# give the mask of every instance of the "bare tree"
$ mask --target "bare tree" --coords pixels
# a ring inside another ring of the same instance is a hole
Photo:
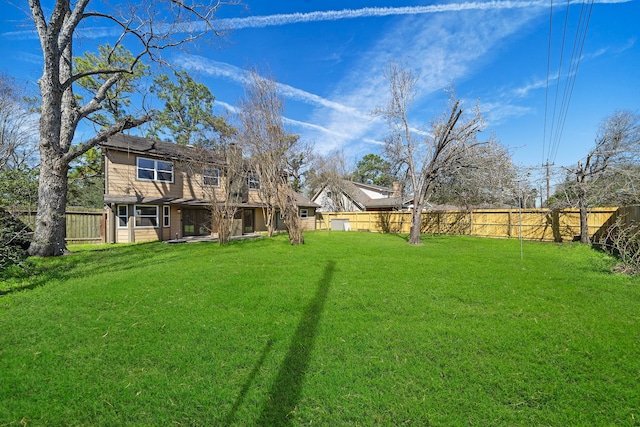
[[[353,175],[349,167],[342,151],[334,151],[323,155],[318,155],[314,156],[308,179],[309,195],[313,196],[319,191],[324,190],[324,200],[320,200],[323,209],[339,212],[347,210],[343,193],[345,180],[349,179]]]
[[[392,61],[384,71],[389,84],[390,98],[386,105],[376,110],[374,114],[386,119],[389,129],[389,134],[385,141],[385,153],[391,164],[406,175],[414,196],[414,205],[411,222],[409,244],[420,244],[420,234],[423,208],[433,193],[438,182],[466,167],[466,161],[470,158],[467,152],[478,144],[476,137],[483,128],[482,119],[477,106],[469,119],[462,117],[463,111],[460,106],[460,101],[451,94],[449,107],[442,116],[431,121],[431,128],[429,132],[419,132],[410,124],[408,116],[416,94],[416,84],[419,78],[408,68]]]
[[[33,131],[36,123],[22,95],[24,92],[18,82],[4,73],[0,73],[0,271],[11,265],[17,265],[26,269],[27,249],[29,245],[29,238],[30,228],[18,218],[20,212],[31,211],[36,197],[36,182],[37,170],[33,164],[33,156],[36,151],[36,135]]]
[[[16,81],[4,73],[0,73],[0,171],[6,167],[21,167],[31,159],[36,151],[36,135],[33,131],[37,123],[26,102],[22,96],[23,92]]]
[[[469,209],[485,206],[511,205],[520,191],[522,185],[518,185],[517,176],[517,169],[512,160],[511,155],[507,149],[495,139],[491,139],[486,144],[473,146],[464,152],[467,157],[465,161],[467,167],[459,169],[457,173],[444,177],[436,182],[432,201],[436,203],[454,205]]]
[[[189,147],[190,152],[185,159],[187,169],[192,176],[197,176],[201,179],[192,179],[193,184],[200,188],[208,201],[211,215],[211,224],[210,229],[212,234],[217,234],[219,245],[227,244],[233,235],[237,214],[246,194],[246,175],[241,149],[230,138],[221,137],[218,144],[212,149]],[[227,128],[232,131],[231,127]]]
[[[640,194],[638,175],[640,163],[640,116],[628,111],[618,111],[602,121],[597,134],[595,146],[583,160],[579,160],[575,168],[566,170],[575,181],[565,183],[563,190],[567,201],[576,205],[580,211],[580,242],[587,244],[591,244],[591,238],[588,227],[588,208],[595,205],[612,204],[632,200],[638,201]]]
[[[259,180],[259,192],[264,205],[265,221],[269,236],[273,234],[275,227],[276,210],[280,210],[289,233],[291,244],[302,244],[303,240],[296,196],[291,186],[290,178],[291,160],[299,158],[300,146],[299,135],[291,134],[285,129],[283,117],[284,105],[282,98],[278,95],[276,82],[272,79],[263,77],[255,70],[251,70],[248,74],[244,100],[241,103],[240,119],[241,123],[241,140],[251,158],[251,168]]]
[[[57,0],[51,5],[47,4],[47,15],[40,0],[28,0],[30,11],[40,42],[43,58],[43,72],[38,82],[40,90],[40,159],[39,200],[34,239],[29,250],[32,255],[47,256],[63,254],[65,247],[65,213],[68,181],[67,170],[70,162],[110,136],[150,121],[151,115],[144,111],[119,117],[112,122],[103,126],[94,136],[78,144],[72,144],[79,123],[101,109],[111,88],[134,72],[137,64],[143,60],[162,61],[161,52],[165,49],[181,46],[210,34],[220,35],[214,26],[214,13],[224,4],[233,2],[214,1],[195,4],[172,0],[158,1],[153,4],[129,2],[108,5],[109,13],[103,12],[105,4],[88,0]],[[78,71],[74,65],[74,41],[86,30],[101,25],[113,30],[113,42],[109,45],[114,52],[123,44],[138,47],[130,63],[104,66]],[[80,80],[92,76],[102,76],[101,83],[92,96],[81,104],[74,91]]]

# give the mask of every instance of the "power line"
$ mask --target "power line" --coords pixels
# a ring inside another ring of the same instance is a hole
[[[547,77],[545,99],[545,108],[543,142],[543,161],[554,163],[557,155],[566,122],[581,59],[582,59],[586,36],[593,8],[594,0],[582,0],[578,21],[574,37],[571,57],[564,77],[563,72],[564,56],[571,0],[567,0],[563,30],[553,106],[549,134],[547,139],[547,127],[549,120],[548,110],[549,106],[549,92],[553,38],[553,0],[550,1],[550,16],[547,67]],[[564,86],[561,99],[559,103],[560,86],[564,81]]]
[[[580,13],[570,64],[562,102],[562,107],[560,115],[560,122],[556,136],[555,149],[552,155],[553,162],[555,160],[567,117],[580,63],[583,55],[583,50],[594,2],[595,1],[591,0],[588,6],[582,2]]]
[[[564,52],[568,21],[569,16],[570,0],[567,0],[563,30],[560,55],[556,82],[556,86],[552,119],[551,124],[551,135],[554,135],[556,116],[556,111],[558,104],[558,95],[562,73],[562,67],[564,60]],[[550,140],[550,153],[557,151],[556,140],[551,137]]]
[[[553,19],[553,0],[550,0],[549,27],[548,43],[546,83],[545,96],[544,120],[543,141],[543,156],[542,161],[544,162],[546,156],[548,164],[548,154],[545,149],[546,141],[547,116],[548,110],[548,103],[549,81],[550,72],[551,56],[552,37]]]

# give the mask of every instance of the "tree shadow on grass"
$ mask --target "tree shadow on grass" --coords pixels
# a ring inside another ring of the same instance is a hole
[[[315,340],[335,267],[335,261],[329,261],[320,280],[314,297],[304,311],[295,334],[291,341],[288,352],[273,383],[267,399],[263,406],[261,416],[255,425],[264,426],[286,426],[292,422],[288,415],[294,410],[301,396],[303,383],[313,351]]]
[[[64,281],[76,277],[82,277],[87,274],[93,275],[102,273],[121,272],[129,269],[142,267],[146,264],[158,263],[157,257],[167,252],[167,246],[157,242],[147,242],[133,245],[109,247],[78,253],[71,253],[65,256],[45,258],[31,258],[31,266],[28,272],[16,270],[4,272],[0,272],[0,280],[13,280],[16,284],[7,288],[0,288],[0,297],[6,295],[17,292],[31,290],[44,286],[54,281]]]

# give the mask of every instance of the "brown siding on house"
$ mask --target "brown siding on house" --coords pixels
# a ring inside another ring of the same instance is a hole
[[[114,243],[125,243],[129,242],[129,233],[128,229],[121,229],[121,228],[116,230],[116,242]]]
[[[248,190],[248,203],[251,203],[258,204],[262,203],[262,199],[261,199],[259,191],[255,189],[252,189]]]
[[[174,162],[174,183],[142,180],[137,179],[136,155],[127,153],[109,150],[106,155],[106,164],[109,178],[106,193],[114,195],[138,195],[146,197],[175,197],[179,198],[184,197],[183,184],[183,174]],[[149,156],[147,158],[154,158]]]
[[[135,242],[142,242],[160,240],[161,228],[134,228],[135,238]]]
[[[172,239],[178,238],[182,238],[182,225],[181,212],[181,208],[177,206],[171,206],[171,216],[170,220],[171,220],[170,234],[169,238]]]
[[[266,224],[265,219],[264,210],[260,208],[254,210],[254,227],[255,231],[266,231]]]
[[[306,219],[302,219],[302,224],[303,230],[315,230],[315,218],[316,217],[312,216]]]
[[[142,157],[152,159],[165,160],[151,156],[139,156],[135,154],[111,150],[106,150],[105,170],[108,177],[107,181],[106,194],[113,195],[125,195],[151,197],[185,198],[190,199],[212,199],[214,194],[219,199],[223,197],[223,188],[202,185],[202,175],[198,173],[191,173],[181,162],[173,161],[174,167],[174,183],[142,180],[137,179],[137,166],[136,161],[137,157]]]

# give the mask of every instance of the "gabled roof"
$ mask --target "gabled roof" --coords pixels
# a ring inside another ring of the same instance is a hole
[[[413,197],[394,196],[394,188],[386,187],[370,184],[366,184],[348,180],[341,180],[339,184],[341,191],[355,204],[365,211],[368,208],[395,208],[403,206],[409,203]],[[324,185],[313,197],[312,200],[316,200],[317,198],[328,185]],[[379,194],[379,197],[372,197],[365,192],[365,190]]]

